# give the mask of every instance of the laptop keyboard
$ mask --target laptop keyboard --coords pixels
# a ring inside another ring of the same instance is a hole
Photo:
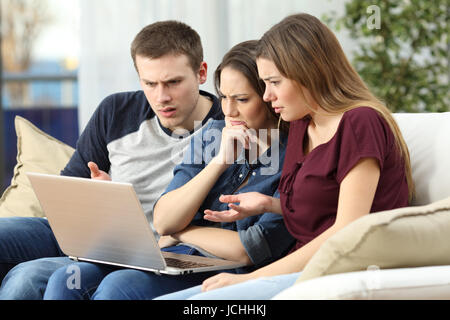
[[[174,267],[182,269],[196,268],[203,267],[208,267],[212,266],[212,265],[195,262],[188,261],[176,259],[177,258],[165,258],[165,259],[167,266],[172,267]]]

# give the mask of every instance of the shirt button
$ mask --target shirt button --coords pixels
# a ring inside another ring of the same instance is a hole
[[[256,172],[253,172],[252,175],[255,176],[256,176]]]
[[[240,173],[239,178],[242,178],[243,176],[243,174],[241,174]]]

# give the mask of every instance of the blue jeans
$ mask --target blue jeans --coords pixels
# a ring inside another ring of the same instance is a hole
[[[3,280],[0,289],[0,299],[27,299],[29,300],[42,298],[45,288],[40,285],[45,277],[42,261],[31,263],[33,260],[45,257],[64,257],[64,254],[59,247],[47,220],[42,218],[19,218],[0,218],[0,280]],[[56,268],[61,266],[60,263],[52,260],[48,263]],[[68,258],[58,258],[63,260],[68,262]],[[32,279],[38,279],[35,284]]]
[[[61,268],[55,271],[51,276],[48,282],[44,297],[45,300],[145,300],[152,299],[161,295],[185,289],[200,284],[206,279],[218,273],[216,272],[196,273],[192,274],[175,276],[169,275],[157,275],[151,272],[147,272],[133,269],[125,269],[92,263],[78,262]],[[194,249],[183,246],[176,246],[163,249],[165,251],[198,255],[199,253]]]
[[[272,298],[277,294],[293,285],[300,275],[300,273],[292,273],[294,274],[289,274],[271,277],[266,277],[258,279],[252,280],[237,284],[205,292],[201,292],[201,286],[197,286],[192,288],[158,297],[156,300],[268,300]]]

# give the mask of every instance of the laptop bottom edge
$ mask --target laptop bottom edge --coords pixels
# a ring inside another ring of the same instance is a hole
[[[218,268],[210,268],[210,267],[190,269],[182,269],[170,267],[166,267],[165,269],[160,270],[152,268],[144,267],[133,265],[129,265],[125,264],[99,260],[84,258],[78,258],[73,256],[69,256],[70,259],[79,262],[85,262],[96,263],[115,266],[117,267],[133,269],[154,273],[158,275],[180,275],[196,273],[203,272],[212,271],[216,271]]]

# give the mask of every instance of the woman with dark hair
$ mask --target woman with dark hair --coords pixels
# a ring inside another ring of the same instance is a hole
[[[264,101],[271,102],[274,109],[290,126],[286,156],[279,187],[280,199],[254,192],[222,196],[221,201],[230,205],[228,210],[207,210],[205,218],[211,221],[234,221],[250,217],[261,212],[273,212],[283,216],[288,230],[296,239],[296,244],[290,254],[269,265],[247,274],[239,275],[222,273],[204,281],[203,285],[165,296],[160,299],[269,299],[288,287],[294,284],[303,268],[326,240],[353,221],[370,213],[407,206],[414,193],[408,149],[390,112],[370,91],[348,61],[334,34],[316,18],[307,14],[296,14],[286,18],[266,32],[260,41],[257,56],[257,65],[260,78],[266,83]]]
[[[227,206],[218,200],[222,193],[258,192],[271,197],[278,197],[277,189],[279,182],[287,137],[286,125],[281,125],[283,130],[278,130],[279,120],[270,103],[262,101],[265,88],[264,82],[259,79],[255,60],[257,41],[247,41],[232,48],[224,57],[215,74],[215,84],[221,100],[225,121],[211,121],[204,130],[194,136],[181,164],[175,166],[173,179],[153,208],[153,225],[161,237],[159,242],[164,251],[219,257],[244,263],[247,267],[227,271],[231,273],[248,272],[265,265],[287,254],[294,242],[284,224],[281,216],[270,213],[264,213],[236,222],[217,224],[203,220],[203,213],[205,209],[224,210]],[[218,272],[200,273],[176,276],[163,275],[132,269],[115,269],[92,263],[75,263],[81,274],[79,289],[68,289],[66,267],[58,270],[49,279],[44,299],[148,299],[197,285]]]

